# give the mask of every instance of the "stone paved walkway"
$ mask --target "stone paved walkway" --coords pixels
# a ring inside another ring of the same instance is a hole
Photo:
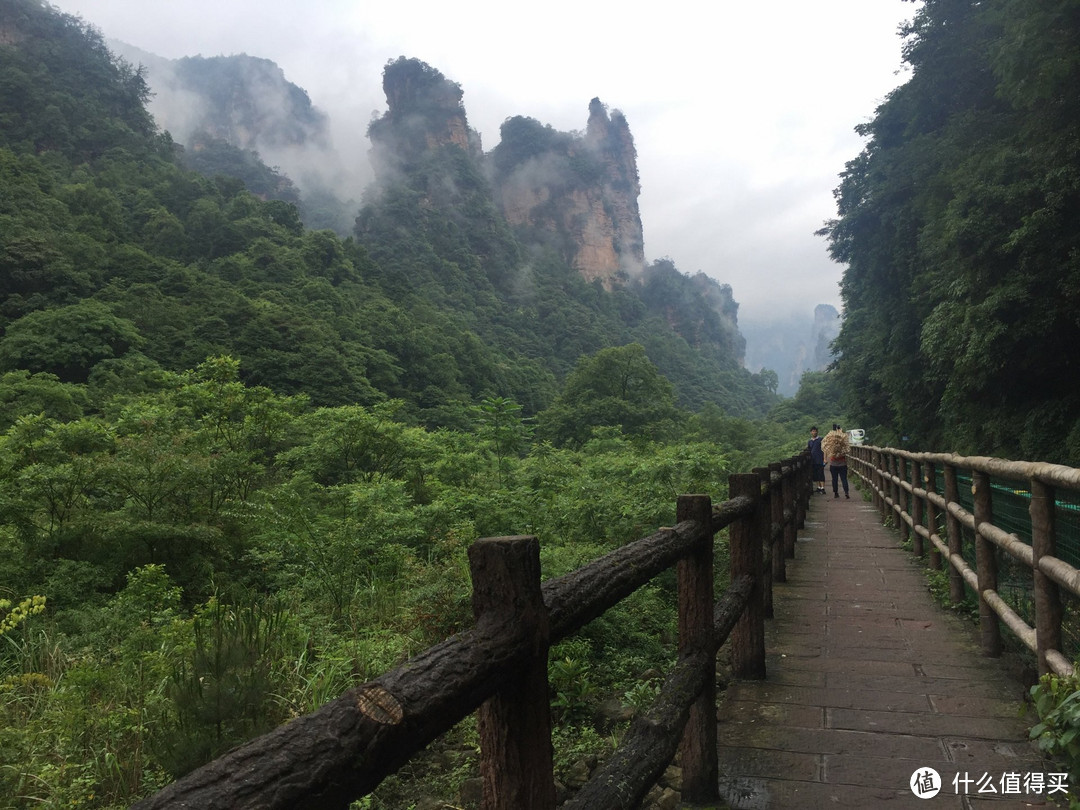
[[[726,690],[719,711],[721,794],[734,810],[842,808],[920,808],[924,810],[1053,807],[1046,794],[1023,793],[1023,777],[1032,772],[1048,781],[1058,768],[1044,761],[1027,738],[1028,718],[1019,717],[1025,690],[1000,661],[980,656],[975,627],[933,603],[920,568],[899,545],[898,533],[881,525],[876,511],[853,487],[851,500],[815,497],[793,559],[787,562],[787,582],[777,585],[774,597],[776,618],[767,622],[767,680],[735,682]],[[909,787],[913,772],[936,769],[944,786],[936,797],[920,798]],[[966,776],[974,781],[957,792],[952,779]],[[998,793],[979,792],[985,773]],[[1018,773],[1020,794],[1002,778]]]

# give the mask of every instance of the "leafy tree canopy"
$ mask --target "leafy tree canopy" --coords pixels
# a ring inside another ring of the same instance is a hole
[[[840,354],[836,367],[851,411],[883,440],[908,436],[916,447],[1080,463],[1080,391],[1074,382],[1080,369],[1072,347],[1080,340],[1080,263],[1080,174],[1076,170],[1080,146],[1080,108],[1075,91],[1080,73],[1074,42],[1080,34],[1080,10],[1069,0],[1035,4],[1010,1],[935,0],[922,4],[905,32],[904,58],[911,69],[911,79],[893,92],[859,131],[869,139],[863,153],[849,163],[836,192],[838,218],[826,227],[833,258],[848,265],[841,284],[846,316],[836,347]]]
[[[91,369],[99,361],[122,356],[143,340],[134,323],[114,315],[105,305],[93,300],[87,300],[70,306],[33,312],[9,325],[0,347],[0,370],[26,369],[33,373],[48,372],[66,382],[86,382]]]
[[[563,391],[550,408],[540,415],[541,436],[550,439],[558,445],[568,444],[579,447],[591,437],[594,427],[618,427],[625,435],[657,438],[669,434],[679,415],[674,403],[673,387],[646,355],[644,347],[637,343],[619,347],[611,347],[581,359],[568,377]]]

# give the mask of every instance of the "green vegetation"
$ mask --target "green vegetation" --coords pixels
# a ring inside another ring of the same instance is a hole
[[[1076,170],[1080,138],[1080,107],[1075,89],[1080,79],[1080,11],[1072,0],[1033,4],[1017,0],[929,0],[920,6],[905,33],[904,59],[911,70],[910,80],[891,94],[860,132],[869,139],[863,153],[849,163],[836,194],[840,216],[827,227],[833,258],[848,265],[841,285],[846,315],[836,346],[840,353],[836,366],[851,413],[881,442],[908,438],[912,447],[1080,464],[1080,390],[1077,386],[1080,291],[1080,175]]]
[[[462,149],[422,155],[361,212],[353,239],[303,228],[295,205],[259,197],[232,176],[206,177],[183,168],[169,135],[155,133],[144,106],[146,88],[139,71],[111,57],[97,31],[37,0],[4,0],[0,10],[0,367],[0,807],[123,807],[245,739],[316,707],[471,623],[466,547],[478,537],[532,532],[541,538],[544,577],[556,576],[674,519],[675,496],[684,491],[725,496],[727,475],[802,449],[809,421],[829,420],[837,411],[826,375],[767,418],[778,399],[767,375],[751,375],[738,365],[730,292],[714,285],[701,303],[691,280],[663,262],[641,284],[610,292],[586,282],[548,251],[526,249],[496,213],[484,176]],[[672,582],[662,578],[552,651],[561,768],[608,747],[618,730],[596,716],[603,699],[641,704],[672,655]],[[406,769],[451,795],[468,769],[456,760],[445,767],[428,760]],[[398,807],[406,775],[388,781],[367,807]],[[248,173],[254,156],[222,149],[216,165],[231,157]],[[466,722],[449,744],[471,745],[476,733]]]
[[[0,440],[0,576],[5,595],[0,653],[0,795],[61,805],[121,806],[251,736],[319,705],[351,685],[371,678],[471,622],[466,546],[477,537],[528,532],[541,537],[543,576],[554,577],[673,520],[676,495],[685,491],[725,496],[727,474],[798,447],[799,438],[777,447],[782,428],[732,423],[717,412],[688,417],[681,440],[664,442],[599,424],[578,450],[531,442],[517,402],[491,398],[475,409],[472,431],[426,430],[400,421],[401,403],[324,407],[239,382],[237,361],[218,357],[185,374],[161,373],[144,392],[117,394],[98,411],[67,420],[38,414],[20,416]],[[553,652],[553,681],[561,727],[581,727],[598,736],[595,709],[604,698],[638,694],[643,674],[670,664],[674,584],[661,578]],[[771,441],[750,447],[748,441],[765,430]],[[742,437],[743,445],[720,439],[727,433]]]
[[[1040,722],[1029,731],[1031,739],[1036,740],[1041,750],[1062,764],[1067,771],[1069,784],[1075,784],[1080,777],[1080,677],[1074,675],[1067,677],[1059,677],[1053,674],[1046,674],[1029,690]],[[1080,798],[1071,795],[1069,807],[1074,810],[1080,806]]]
[[[263,163],[257,152],[241,149],[222,139],[213,137],[203,132],[192,134],[189,148],[182,153],[182,163],[186,167],[207,176],[222,175],[243,180],[244,187],[261,198],[280,200],[299,205],[300,194],[291,180]]]
[[[589,357],[583,357],[567,379],[562,393],[542,415],[541,434],[559,445],[581,446],[589,439],[596,427],[619,426],[626,435],[661,438],[673,435],[677,416],[671,384],[663,377],[649,360],[640,343],[621,347],[604,349]]]

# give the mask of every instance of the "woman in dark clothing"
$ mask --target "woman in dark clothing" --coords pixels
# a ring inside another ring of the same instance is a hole
[[[822,448],[822,439],[818,434],[818,427],[812,426],[810,433],[810,438],[807,445],[811,460],[813,486],[816,492],[825,495],[824,454]]]

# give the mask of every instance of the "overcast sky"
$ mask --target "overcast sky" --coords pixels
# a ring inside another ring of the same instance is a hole
[[[840,267],[828,259],[825,241],[812,233],[835,214],[832,192],[844,167],[864,146],[852,128],[869,120],[889,92],[908,77],[901,69],[899,25],[913,16],[917,5],[901,0],[759,0],[735,4],[677,0],[644,4],[555,0],[542,3],[331,0],[52,0],[54,5],[95,25],[103,34],[168,58],[245,54],[272,59],[335,123],[335,146],[366,161],[368,120],[386,109],[380,78],[385,63],[402,55],[423,60],[462,86],[469,124],[481,133],[486,151],[498,144],[500,123],[512,115],[528,115],[561,131],[584,130],[592,97],[625,114],[637,147],[646,260],[668,257],[685,273],[703,272],[732,286],[742,322],[778,319],[795,310],[808,315],[817,303],[839,304]]]

